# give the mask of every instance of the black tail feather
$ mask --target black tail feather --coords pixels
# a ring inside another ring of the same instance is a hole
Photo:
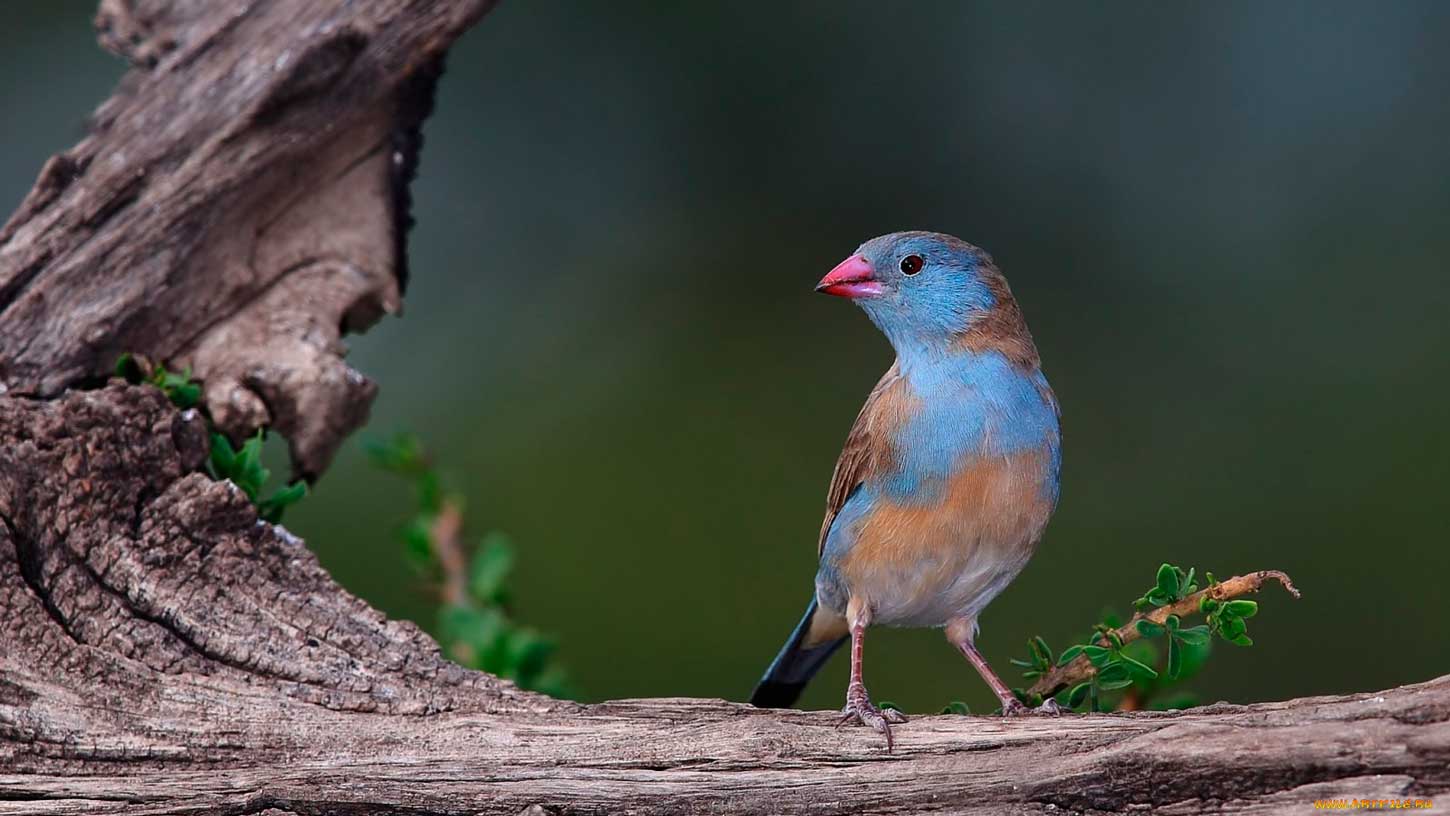
[[[758,707],[771,708],[787,708],[794,704],[809,681],[844,641],[844,637],[811,647],[803,647],[803,642],[810,629],[812,619],[817,610],[817,601],[813,598],[801,620],[752,693],[750,703]]]

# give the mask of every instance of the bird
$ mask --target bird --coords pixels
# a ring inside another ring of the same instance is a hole
[[[1042,370],[1036,346],[1004,276],[986,251],[948,234],[906,230],[870,239],[823,277],[815,291],[852,300],[887,338],[897,356],[867,398],[848,434],[831,479],[819,538],[814,593],[802,618],[750,696],[751,704],[767,708],[788,708],[836,649],[850,640],[850,675],[840,722],[872,727],[893,747],[892,724],[907,721],[898,710],[873,705],[862,676],[864,636],[869,625],[941,629],[992,690],[1006,715],[1061,712],[1052,701],[1029,710],[990,667],[975,644],[981,611],[1018,576],[1035,551],[1060,497],[1061,439],[1058,402]]]

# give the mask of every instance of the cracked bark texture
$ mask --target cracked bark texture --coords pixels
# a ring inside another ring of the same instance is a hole
[[[372,386],[342,363],[340,337],[399,307],[408,181],[444,48],[489,5],[483,0],[273,0],[266,2],[103,0],[98,20],[102,41],[137,66],[81,144],[47,163],[34,190],[0,233],[0,441],[0,814],[635,813],[1277,813],[1311,809],[1315,798],[1429,798],[1450,790],[1450,677],[1378,693],[1155,713],[1054,718],[918,717],[897,729],[894,754],[873,731],[835,728],[836,714],[764,711],[725,701],[666,699],[579,705],[519,691],[503,680],[452,665],[415,625],[390,620],[334,584],[300,540],[260,520],[237,488],[205,477],[206,429],[200,413],[176,411],[157,390],[102,379],[121,350],[192,366],[205,378],[207,411],[235,435],[265,423],[290,435],[299,472],[319,474],[339,441],[364,418]]]
[[[401,307],[408,182],[415,166],[419,124],[431,107],[433,85],[446,48],[492,1],[310,0],[232,2],[104,0],[96,21],[103,43],[137,66],[94,115],[85,140],[46,163],[33,190],[0,231],[0,391],[47,397],[105,374],[124,351],[191,368],[205,386],[205,404],[218,425],[237,440],[266,425],[288,436],[296,475],[314,478],[325,469],[342,438],[365,422],[376,386],[343,362],[342,334],[363,329]]]

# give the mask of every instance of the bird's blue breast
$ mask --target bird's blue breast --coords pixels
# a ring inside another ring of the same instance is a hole
[[[893,625],[936,625],[960,617],[973,618],[1024,566],[1057,501],[1060,454],[1058,419],[1054,399],[1040,370],[1013,365],[1002,353],[961,351],[925,363],[900,357],[899,393],[879,401],[891,405],[876,418],[890,452],[845,502],[827,534],[816,582],[818,599],[827,609],[842,610],[853,596],[869,598],[878,621]]]
[[[912,393],[914,409],[896,431],[892,443],[896,466],[883,476],[876,488],[886,497],[899,502],[925,503],[934,499],[966,460],[975,457],[1001,457],[1029,451],[1045,451],[1053,465],[1042,489],[1055,501],[1058,489],[1059,433],[1057,413],[1043,373],[1039,369],[1023,370],[997,351],[973,352],[961,351],[925,362],[903,361],[902,375],[906,386]]]

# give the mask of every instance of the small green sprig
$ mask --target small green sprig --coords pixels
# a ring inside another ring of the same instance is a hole
[[[1232,596],[1256,590],[1269,577],[1278,580],[1297,598],[1299,593],[1283,573],[1264,571],[1219,582],[1206,572],[1207,587],[1200,591],[1193,568],[1185,569],[1165,563],[1156,571],[1154,585],[1133,603],[1138,612],[1127,625],[1112,615],[1105,616],[1088,637],[1055,656],[1041,636],[1028,640],[1029,659],[1011,661],[1023,669],[1024,678],[1035,681],[1030,688],[1012,690],[1027,705],[1036,706],[1051,694],[1065,708],[1097,711],[1144,708],[1167,691],[1175,692],[1175,704],[1184,705],[1187,698],[1171,686],[1194,675],[1209,656],[1214,635],[1238,646],[1252,645],[1244,620],[1257,614],[1258,603]],[[1184,624],[1183,615],[1203,613],[1206,623],[1190,626]],[[1105,693],[1121,693],[1111,705],[1106,702]]]
[[[1184,649],[1208,646],[1211,641],[1210,629],[1206,624],[1183,628],[1179,615],[1169,614],[1161,625],[1145,618],[1138,620],[1136,624],[1137,631],[1145,639],[1166,637],[1167,649],[1166,675],[1169,680],[1178,680],[1182,672]]]
[[[1109,616],[1104,622],[1095,626],[1093,634],[1083,643],[1070,646],[1055,657],[1043,638],[1035,637],[1028,641],[1030,661],[1012,660],[1015,665],[1024,667],[1023,676],[1027,679],[1036,679],[1046,675],[1055,668],[1066,666],[1082,655],[1096,669],[1087,681],[1076,684],[1059,696],[1058,704],[1075,710],[1087,704],[1093,712],[1101,710],[1103,692],[1124,689],[1136,683],[1146,684],[1157,680],[1161,673],[1151,666],[1155,656],[1140,643],[1126,643],[1116,630],[1113,617]],[[1014,693],[1026,704],[1034,707],[1044,703],[1043,695],[1014,688]]]
[[[297,480],[278,488],[262,499],[262,491],[272,473],[262,465],[262,447],[266,432],[260,429],[239,448],[234,447],[227,436],[215,430],[214,424],[204,408],[199,409],[210,433],[210,450],[207,469],[214,480],[231,480],[257,508],[259,517],[270,523],[280,523],[286,509],[307,497],[308,487],[305,481]],[[121,355],[114,368],[115,375],[134,385],[148,384],[160,389],[178,409],[198,408],[202,395],[202,385],[192,379],[190,367],[179,373],[170,371],[162,364],[151,365],[138,356],[128,352]]]
[[[1029,657],[1028,661],[1014,658],[1010,660],[1012,664],[1024,669],[1023,676],[1029,679],[1033,679],[1050,670],[1053,664],[1053,652],[1044,639],[1039,636],[1035,636],[1027,642]]]
[[[307,496],[308,488],[305,481],[298,480],[278,488],[265,497],[261,498],[263,488],[271,477],[271,471],[262,465],[262,447],[265,440],[264,431],[260,430],[243,444],[240,449],[235,448],[225,434],[212,431],[208,468],[210,475],[217,480],[229,480],[242,490],[257,508],[259,517],[270,523],[280,523],[286,509]]]
[[[437,616],[439,638],[448,654],[462,664],[513,680],[518,686],[560,697],[571,696],[565,673],[557,661],[557,641],[513,620],[508,609],[512,597],[507,582],[515,564],[515,547],[504,533],[489,532],[471,548],[461,541],[463,500],[443,486],[442,480],[419,440],[411,434],[399,434],[390,440],[369,444],[368,453],[376,466],[407,479],[412,485],[416,506],[414,515],[399,529],[408,563],[439,590],[443,600]]]
[[[1200,602],[1200,611],[1204,613],[1208,621],[1207,628],[1229,642],[1241,646],[1250,646],[1254,643],[1246,633],[1246,625],[1243,620],[1257,614],[1258,608],[1257,602],[1249,600],[1230,600],[1221,602],[1211,597],[1204,597]]]
[[[1134,608],[1141,612],[1156,607],[1166,606],[1181,600],[1197,591],[1198,587],[1194,580],[1195,569],[1191,568],[1185,571],[1173,565],[1163,563],[1156,574],[1155,585],[1134,602]]]
[[[176,407],[183,409],[193,408],[199,404],[202,394],[201,385],[192,380],[190,367],[179,373],[168,371],[164,364],[156,364],[147,375],[140,360],[134,355],[128,352],[119,357],[115,366],[115,375],[134,385],[145,383],[159,388]]]

